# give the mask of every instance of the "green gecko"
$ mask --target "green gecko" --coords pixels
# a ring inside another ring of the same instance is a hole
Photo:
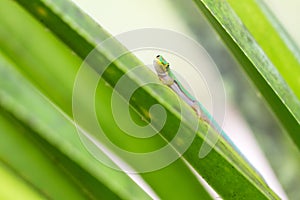
[[[243,157],[244,157],[240,152],[238,149],[214,119],[206,109],[202,106],[200,102],[198,102],[196,98],[191,95],[182,85],[176,77],[170,68],[170,65],[161,55],[157,55],[153,62],[154,67],[157,74],[159,78],[162,82],[163,84],[168,86],[169,87],[184,101],[195,111],[198,117],[206,122],[210,125],[208,128],[208,133],[210,133],[210,127],[216,131],[216,133],[222,137]],[[203,149],[203,150],[204,151],[200,150],[199,157],[203,157],[207,155],[211,148],[207,148],[207,144]],[[214,136],[207,134],[206,139],[210,138],[211,143],[216,143],[218,139]]]
[[[183,86],[176,77],[170,68],[170,64],[160,55],[159,55],[154,59],[153,64],[156,72],[159,78],[162,82],[163,84],[168,86],[169,87],[184,101],[195,111],[198,117],[206,122],[211,126],[208,127],[210,131],[210,127],[215,130],[218,134],[222,136],[230,143],[234,146],[230,139],[228,137],[206,109],[198,102],[196,98],[191,95]],[[206,139],[210,138],[210,141],[212,141],[212,143],[216,143],[218,139],[218,138],[209,134],[208,134]],[[206,146],[202,152],[203,156],[207,155],[211,148],[209,148]]]
[[[211,128],[213,129],[231,145],[240,156],[250,164],[250,163],[243,155],[240,151],[234,144],[231,140],[225,133],[214,119],[206,109],[198,102],[196,98],[191,95],[181,84],[174,74],[170,68],[170,64],[160,55],[157,55],[153,62],[154,67],[157,74],[159,78],[163,84],[169,87],[189,105],[193,108],[199,118],[205,121],[209,124]],[[199,157],[202,158],[208,154],[211,149],[206,144],[203,149],[203,146],[202,146],[199,153]],[[213,143],[217,143],[218,138],[211,138]],[[257,170],[253,167],[254,170],[258,173],[260,177],[264,180],[264,179]],[[207,134],[206,138],[211,136]]]
[[[160,55],[159,55],[154,59],[153,64],[156,72],[159,78],[162,82],[163,84],[168,86],[195,111],[198,117],[204,120],[209,123],[211,122],[207,116],[208,112],[203,108],[196,98],[191,95],[182,85],[176,77],[170,68],[170,64]]]

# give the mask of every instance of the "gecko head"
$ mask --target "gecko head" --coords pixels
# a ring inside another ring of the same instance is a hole
[[[169,64],[161,55],[157,55],[153,62],[154,67],[157,73],[159,74],[166,73],[169,69]]]

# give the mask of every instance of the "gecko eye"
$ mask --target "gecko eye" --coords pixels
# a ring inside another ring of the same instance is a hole
[[[157,55],[156,58],[160,58],[160,55]]]
[[[169,64],[167,64],[166,67],[166,69],[169,69]]]

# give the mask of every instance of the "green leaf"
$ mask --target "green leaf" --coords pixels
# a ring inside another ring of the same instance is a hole
[[[292,39],[288,38],[284,39],[283,36],[288,37],[283,28],[276,21],[275,17],[271,15],[270,11],[268,11],[266,6],[260,1],[247,0],[240,3],[234,2],[236,1],[229,0],[230,4],[247,28],[252,36],[263,50],[272,63],[278,70],[280,74],[284,79],[287,83],[290,88],[296,95],[300,100],[300,87],[299,89],[300,81],[299,75],[300,73],[300,65],[299,61],[295,55],[299,54],[298,49],[289,47],[287,41]],[[263,8],[264,10],[260,9]]]
[[[97,199],[101,198],[112,199],[121,199],[96,180],[73,163],[65,158],[55,151],[51,151],[45,147],[46,142],[38,141],[32,141],[30,138],[33,131],[29,132],[27,127],[24,126],[1,108],[0,122],[1,140],[1,147],[0,151],[1,161],[5,163],[15,174],[17,176],[22,179],[25,184],[43,198],[60,199],[72,198],[73,199]],[[22,198],[31,199],[30,195]],[[50,154],[51,160],[49,158],[47,154]],[[46,153],[42,150],[47,149]],[[45,145],[42,147],[38,146],[40,145]],[[90,184],[94,182],[94,186]]]
[[[59,111],[19,74],[13,68],[13,63],[0,54],[0,95],[1,139],[0,160],[7,164],[18,175],[25,179],[34,190],[36,189],[43,195],[55,199],[63,199],[72,197],[72,199],[97,199],[101,198],[110,199],[130,198],[133,192],[137,198],[147,199],[148,196],[125,174],[110,169],[102,165],[92,157],[82,145],[75,128],[73,124],[60,113]],[[115,183],[114,179],[120,180]]]
[[[211,23],[239,62],[245,71],[264,97],[277,117],[288,132],[296,145],[300,149],[300,104],[299,100],[295,94],[299,95],[299,77],[296,75],[299,74],[299,64],[295,56],[290,51],[269,22],[262,13],[258,6],[252,0],[240,2],[229,1],[235,10],[233,10],[227,2],[219,0],[213,1],[205,1],[195,0],[195,2]],[[234,11],[236,11],[253,35],[250,34]]]

